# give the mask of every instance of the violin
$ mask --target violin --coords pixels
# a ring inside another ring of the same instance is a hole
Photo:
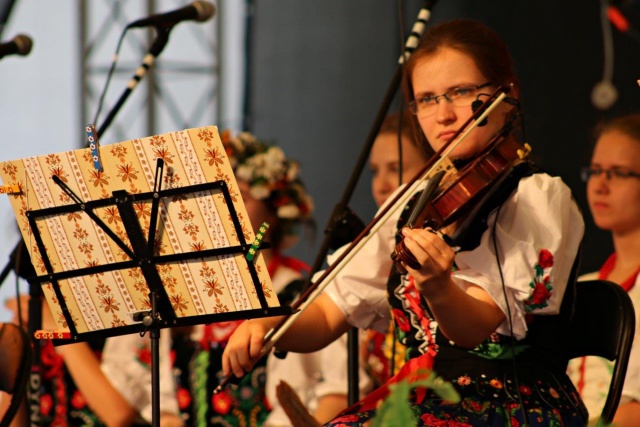
[[[511,124],[507,123],[479,154],[476,158],[461,169],[442,179],[442,172],[433,176],[417,203],[405,227],[429,228],[441,236],[451,246],[455,246],[465,231],[458,226],[462,221],[467,227],[473,223],[472,219],[478,211],[478,204],[486,194],[493,193],[491,189],[501,185],[516,165],[525,161],[530,151],[530,147],[519,143],[515,137],[511,135]],[[413,269],[419,269],[420,265],[401,239],[391,255],[396,269],[400,274],[406,274],[407,271],[402,262]],[[457,238],[452,239],[449,235],[454,230]]]

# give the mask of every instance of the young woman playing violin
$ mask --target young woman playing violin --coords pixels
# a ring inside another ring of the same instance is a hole
[[[458,405],[443,401],[432,390],[418,389],[410,397],[419,425],[466,425],[470,426],[541,425],[584,426],[586,412],[565,372],[566,360],[555,360],[554,344],[563,331],[563,315],[569,308],[571,292],[564,292],[574,285],[575,264],[585,224],[567,186],[561,180],[539,172],[526,161],[514,161],[524,166],[503,184],[508,191],[498,191],[468,228],[478,238],[460,245],[458,253],[434,230],[404,227],[406,210],[399,208],[344,266],[321,295],[312,302],[278,340],[276,347],[292,351],[313,351],[326,345],[352,326],[386,330],[390,315],[397,324],[400,342],[407,346],[407,362],[393,380],[412,379],[421,368],[431,369],[455,386],[462,399]],[[472,102],[496,91],[499,86],[512,86],[510,103],[500,103],[489,115],[486,124],[473,130],[465,140],[450,153],[455,165],[471,164],[516,113],[518,88],[508,49],[491,29],[475,21],[457,20],[431,27],[405,65],[404,90],[426,143],[436,151],[453,138],[472,115]],[[265,334],[280,323],[281,319],[267,318],[244,322],[234,333],[223,356],[224,371],[240,376],[247,372],[261,350]],[[385,385],[335,418],[329,425],[360,426],[374,416],[380,399],[386,396]],[[401,237],[407,250],[416,258],[415,269],[402,260],[405,276],[397,272],[390,257],[396,246]],[[552,333],[546,335],[545,318],[553,318]],[[516,139],[510,134],[504,140]]]

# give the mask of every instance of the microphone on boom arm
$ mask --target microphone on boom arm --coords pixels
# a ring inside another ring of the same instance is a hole
[[[28,55],[32,49],[33,43],[32,39],[28,35],[20,34],[15,36],[11,41],[0,43],[0,59],[7,55],[16,54],[22,56]]]
[[[180,22],[184,21],[193,20],[199,22],[204,22],[215,16],[215,8],[213,4],[205,1],[195,1],[188,5],[173,11],[159,14],[155,14],[148,17],[137,20],[127,25],[127,29],[151,26],[164,29],[170,28]]]

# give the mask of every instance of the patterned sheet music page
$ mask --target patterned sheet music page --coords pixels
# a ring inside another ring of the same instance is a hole
[[[55,175],[84,202],[111,198],[113,191],[124,190],[132,195],[153,191],[157,159],[162,158],[165,164],[161,190],[224,180],[228,187],[246,244],[250,244],[256,238],[216,126],[208,126],[131,140],[99,147],[100,167],[96,167],[90,148],[0,162],[0,177],[6,186],[19,185],[21,192],[8,195],[38,276],[45,274],[46,270],[27,219],[25,212],[76,203],[50,178]],[[157,269],[177,318],[261,308],[245,255],[239,254],[194,259],[157,265]],[[78,333],[96,331],[135,323],[130,314],[150,309],[149,290],[140,268],[129,268],[57,281]],[[218,189],[160,199],[155,248],[155,255],[177,254],[233,246],[241,244],[222,193]],[[55,273],[131,260],[128,256],[85,212],[77,211],[70,214],[42,216],[38,221],[38,229]],[[131,248],[116,205],[95,208],[96,215]],[[259,254],[253,261],[269,307],[279,306],[263,257]],[[44,283],[42,289],[60,330],[68,330],[51,283]],[[134,209],[144,234],[148,235],[151,213],[151,200],[134,202]]]

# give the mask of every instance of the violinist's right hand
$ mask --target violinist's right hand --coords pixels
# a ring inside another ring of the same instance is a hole
[[[232,373],[238,378],[241,378],[246,372],[250,371],[253,365],[260,357],[263,346],[264,337],[271,328],[264,319],[252,319],[241,323],[231,336],[223,353],[222,360],[223,373],[226,376]]]

